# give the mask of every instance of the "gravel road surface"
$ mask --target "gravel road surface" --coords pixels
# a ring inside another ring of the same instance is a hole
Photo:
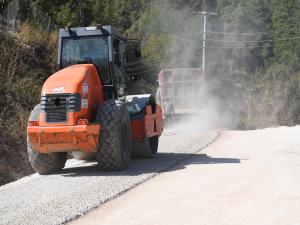
[[[159,152],[156,158],[143,160],[135,160],[131,163],[130,168],[124,171],[111,173],[105,172],[100,172],[97,168],[95,163],[73,160],[69,160],[65,169],[58,174],[43,176],[37,174],[27,177],[15,182],[0,187],[0,224],[20,224],[24,225],[29,224],[41,224],[45,225],[50,224],[61,224],[71,220],[112,199],[163,171],[177,164],[213,141],[218,137],[217,132],[203,132],[199,133],[191,132],[190,133],[173,131],[164,133],[160,140],[159,148]]]
[[[218,140],[197,154],[181,162],[176,166],[119,197],[105,204],[71,223],[73,225],[90,224],[106,224],[113,225],[120,224],[163,225],[167,224],[178,225],[186,224],[193,225],[300,225],[300,127],[281,127],[254,131],[231,131],[223,132]]]

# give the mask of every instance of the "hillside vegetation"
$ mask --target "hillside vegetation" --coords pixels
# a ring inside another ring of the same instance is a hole
[[[300,66],[299,62],[300,50],[300,2],[296,0],[234,0],[230,1],[224,0],[171,0],[167,1],[157,0],[92,0],[88,1],[72,0],[49,1],[43,0],[19,0],[19,15],[20,23],[19,31],[14,39],[2,34],[0,40],[0,180],[0,184],[13,180],[32,172],[27,159],[25,130],[29,112],[39,101],[41,86],[45,79],[55,71],[57,40],[57,31],[59,27],[72,26],[87,26],[91,24],[111,24],[130,37],[142,39],[143,58],[141,68],[134,70],[142,76],[141,85],[145,91],[156,91],[156,73],[163,68],[188,67],[201,67],[202,57],[202,44],[203,16],[194,12],[204,11],[216,12],[219,14],[208,16],[207,51],[207,72],[208,96],[215,102],[220,112],[234,116],[232,127],[243,129],[251,129],[281,125],[294,125],[299,123],[300,102]],[[0,13],[2,12],[10,1],[0,1]]]

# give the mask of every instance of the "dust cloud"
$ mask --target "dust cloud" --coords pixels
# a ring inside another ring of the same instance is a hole
[[[206,71],[203,89],[203,95],[198,97],[203,99],[204,104],[197,106],[195,101],[192,108],[196,109],[194,113],[179,116],[175,121],[174,129],[202,131],[221,128],[234,129],[238,127],[240,122],[240,114],[245,104],[245,76],[249,71],[248,67],[250,54],[248,53],[257,47],[256,44],[247,44],[238,41],[247,39],[247,36],[225,35],[221,36],[207,32],[206,65]],[[168,61],[164,64],[162,69],[191,68],[202,68],[202,55],[203,15],[194,12],[190,9],[175,9],[169,1],[161,1],[158,16],[160,21],[161,29],[169,34]],[[213,30],[223,32],[239,33],[244,31],[255,32],[258,28],[251,27],[243,19],[243,11],[237,7],[233,13],[235,16],[230,23],[224,21],[220,15],[207,17],[207,31]],[[213,42],[208,40],[213,39],[221,40],[224,42]],[[175,105],[175,119],[178,111]],[[255,36],[256,40],[261,39],[261,36]],[[188,101],[188,96],[185,101]]]

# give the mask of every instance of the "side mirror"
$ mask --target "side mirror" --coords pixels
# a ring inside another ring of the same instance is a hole
[[[142,56],[141,51],[140,41],[136,39],[127,39],[126,53],[127,63],[135,62],[136,61],[140,60]]]

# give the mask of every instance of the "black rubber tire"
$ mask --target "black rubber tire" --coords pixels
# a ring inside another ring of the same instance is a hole
[[[132,146],[132,142],[131,125],[128,111],[125,104],[119,101],[115,100],[108,100],[100,106],[97,115],[97,120],[101,126],[100,131],[99,142],[96,156],[98,164],[101,169],[105,171],[116,171],[121,170],[127,168],[129,163],[131,159]]]
[[[157,136],[153,136],[155,137],[145,138],[141,140],[133,141],[132,150],[132,157],[137,158],[154,158],[157,153],[158,149],[159,137]]]
[[[42,154],[35,151],[32,146],[28,137],[27,135],[27,148],[29,159],[29,160],[34,171],[40,174],[51,174],[57,172],[63,168],[64,168],[67,158],[67,153],[60,153]],[[33,110],[30,115],[30,121],[38,121],[39,117],[40,107],[40,105],[37,105]]]

